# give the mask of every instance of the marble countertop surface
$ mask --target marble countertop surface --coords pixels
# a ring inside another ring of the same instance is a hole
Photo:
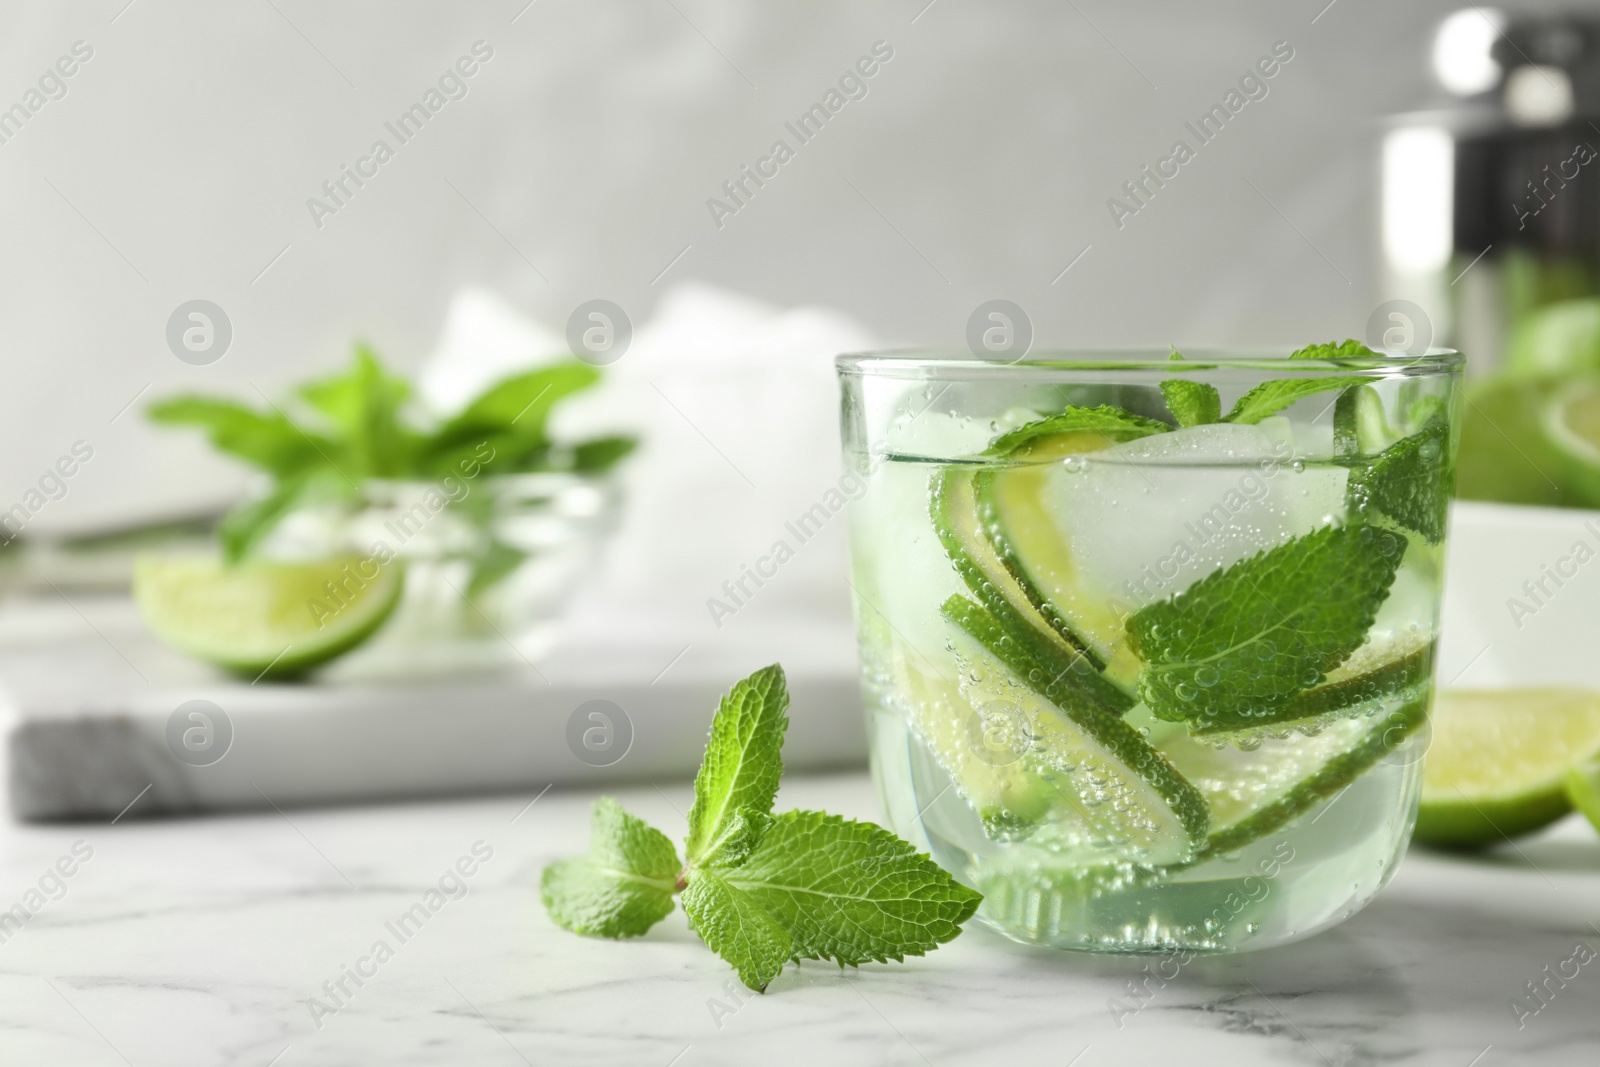
[[[137,803],[116,823],[4,827],[0,867],[0,925],[0,1061],[25,1064],[295,1067],[328,1064],[606,1064],[681,1067],[709,1064],[1004,1064],[1088,1067],[1116,1064],[1437,1064],[1446,1067],[1594,1063],[1600,1052],[1600,959],[1578,967],[1576,978],[1549,981],[1581,944],[1600,950],[1600,838],[1575,818],[1532,840],[1475,859],[1412,853],[1376,902],[1342,926],[1299,945],[1239,957],[1196,960],[1120,1021],[1108,1006],[1151,961],[1026,950],[978,927],[927,958],[848,971],[815,965],[787,969],[763,997],[747,993],[675,914],[638,941],[615,943],[579,938],[553,926],[537,900],[537,873],[547,861],[582,850],[593,791],[553,791],[525,796],[140,822]],[[877,803],[865,774],[793,779],[778,802],[873,818]],[[687,782],[663,782],[616,791],[627,808],[676,836],[690,799]],[[472,876],[449,880],[425,919],[395,926],[465,856]],[[1527,982],[1546,981],[1545,1000],[1532,1000]]]

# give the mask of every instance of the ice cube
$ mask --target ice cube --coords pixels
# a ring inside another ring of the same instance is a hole
[[[1288,421],[1277,419],[1260,426],[1211,424],[1154,435],[1060,463],[1047,481],[1047,506],[1070,545],[1086,583],[1108,601],[1126,611],[1170,597],[1211,572],[1343,517],[1347,470],[1329,463],[1300,461]]]

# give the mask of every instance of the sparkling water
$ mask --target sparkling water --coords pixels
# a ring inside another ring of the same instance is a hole
[[[1106,765],[1053,749],[1051,735],[1028,725],[1056,713],[1028,686],[971,653],[939,609],[948,597],[973,594],[954,566],[930,514],[931,498],[946,470],[980,468],[989,461],[937,462],[902,454],[869,458],[862,450],[846,459],[872,472],[869,491],[852,506],[853,574],[875,780],[893,828],[986,895],[980,918],[1017,940],[1098,951],[1199,952],[1266,946],[1302,937],[1353,914],[1389,879],[1411,833],[1427,731],[1414,722],[1428,701],[1431,676],[1333,715],[1211,740],[1135,705],[1123,718],[1206,798],[1214,827],[1255,815],[1265,831],[1218,840],[1219,848],[1189,856],[1143,844],[1159,821]],[[1255,426],[1218,424],[1156,435],[1091,453],[1038,463],[1041,502],[1062,532],[1084,596],[1117,620],[1180,592],[1207,575],[1328,525],[1348,522],[1347,470],[1280,418]],[[1411,535],[1392,585],[1361,648],[1328,678],[1355,676],[1404,654],[1429,651],[1436,632],[1441,548]],[[1026,812],[1026,819],[993,816],[996,803]],[[1338,587],[1304,589],[1307,598],[1341,596]],[[1413,717],[1404,728],[1391,725],[1406,707]],[[929,415],[927,433],[937,436],[941,416]]]

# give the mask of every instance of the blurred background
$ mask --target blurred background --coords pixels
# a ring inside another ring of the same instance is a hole
[[[692,769],[702,710],[729,679],[780,656],[825,713],[790,737],[793,758],[818,765],[862,760],[832,357],[843,351],[924,342],[978,353],[1000,307],[1010,356],[1047,347],[1280,345],[1354,337],[1393,354],[1455,343],[1470,356],[1460,494],[1515,504],[1600,506],[1600,189],[1585,174],[1600,136],[1600,25],[1531,5],[1460,9],[1456,3],[1005,4],[661,3],[217,4],[111,0],[105,4],[11,5],[0,18],[0,182],[12,217],[0,277],[9,384],[0,404],[0,587],[0,685],[17,716],[11,748],[13,802],[36,817],[118,809],[143,783],[166,774],[168,806],[259,802],[252,778],[297,762],[308,733],[289,712],[327,704],[356,736],[379,728],[409,755],[369,782],[279,781],[281,795],[306,801],[414,789],[437,758],[438,711],[475,683],[505,745],[459,746],[432,789],[522,783],[583,699],[604,697],[641,732],[630,773]],[[218,518],[226,551],[294,562],[365,553],[454,472],[463,493],[405,551],[404,601],[389,623],[394,570],[358,610],[320,599],[322,571],[268,582],[308,634],[243,634],[249,575],[164,569],[128,600],[133,555],[158,535],[210,551]],[[1544,666],[1512,671],[1466,644],[1508,649],[1498,583],[1479,583],[1478,621],[1449,625],[1445,672],[1475,685],[1589,683]],[[219,715],[283,728],[282,741],[203,779],[167,758],[199,693]],[[502,455],[478,482],[458,450],[494,439]],[[307,686],[258,686],[358,646]],[[359,688],[410,676],[444,680],[437,688]],[[103,750],[122,776],[91,773],[84,753]],[[130,762],[125,720],[151,747]],[[412,699],[410,726],[384,711]]]
[[[344,363],[353,338],[367,338],[394,367],[414,372],[435,348],[457,288],[482,286],[557,334],[580,302],[609,298],[642,325],[676,285],[702,281],[781,308],[807,304],[836,309],[878,342],[959,342],[979,302],[1007,298],[1027,310],[1039,345],[1279,342],[1360,335],[1372,309],[1389,296],[1380,249],[1380,155],[1386,117],[1450,101],[1429,62],[1434,29],[1458,5],[1445,0],[1376,7],[1357,1],[1179,3],[845,4],[608,3],[306,4],[283,0],[223,4],[112,0],[105,3],[10,5],[0,16],[0,63],[16,100],[80,40],[94,53],[0,150],[0,181],[11,218],[0,277],[9,385],[0,397],[0,497],[17,499],[75,439],[90,441],[97,456],[33,528],[66,531],[223,505],[241,492],[243,473],[196,437],[150,427],[136,408],[181,389],[278,396],[291,383]],[[1120,228],[1107,204],[1281,40],[1294,56],[1217,138]],[[759,158],[878,41],[893,51],[855,99],[738,211],[717,224],[706,202]],[[493,58],[336,213],[314,218],[306,202],[356,160],[477,41]],[[226,357],[203,367],[177,361],[164,338],[170,313],[193,298],[224,308],[234,332]]]

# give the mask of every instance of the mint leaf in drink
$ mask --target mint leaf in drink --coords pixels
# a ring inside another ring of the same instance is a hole
[[[1116,442],[1132,440],[1152,434],[1170,431],[1173,427],[1161,421],[1140,416],[1110,405],[1103,405],[1091,408],[1071,406],[1059,412],[1027,424],[995,438],[985,454],[1013,458],[1056,458],[1035,456],[1034,452],[1039,445],[1055,447],[1071,440],[1071,435],[1079,433],[1096,434]]]
[[[1339,375],[1333,376],[1271,380],[1256,386],[1239,399],[1222,421],[1252,425],[1306,397],[1368,381],[1366,376]],[[1378,354],[1354,339],[1338,343],[1311,344],[1290,354],[1289,360],[1367,357],[1380,358]]]
[[[692,873],[682,898],[684,908],[693,929],[710,948],[736,969],[744,985],[763,992],[793,954],[791,934],[752,897],[729,883],[717,871],[701,870]]]
[[[737,817],[742,809],[760,817],[770,812],[782,772],[781,748],[787,725],[788,692],[782,668],[774,663],[736,684],[722,701],[713,721],[703,762],[695,780],[695,799],[688,815],[689,831],[685,854],[691,863],[709,860],[725,849],[750,851],[739,837],[759,833],[755,820]]]
[[[1172,379],[1160,383],[1160,389],[1168,407],[1181,428],[1218,422],[1221,416],[1220,394],[1214,386],[1185,379]],[[1184,357],[1175,348],[1169,358],[1173,361],[1182,361]]]
[[[1351,468],[1347,490],[1348,505],[1353,513],[1376,512],[1419,534],[1430,544],[1438,544],[1444,533],[1447,512],[1449,467],[1449,426],[1444,416],[1435,415],[1419,433],[1406,437],[1384,450],[1373,459]]]
[[[982,896],[964,886],[905,841],[875,825],[812,811],[791,811],[778,816],[759,847],[741,866],[721,873],[728,885],[744,894],[791,933],[794,958],[825,959],[852,966],[871,961],[901,960],[907,955],[921,955],[958,936],[962,924],[974,914]]]
[[[541,897],[552,918],[564,928],[580,934],[617,938],[639,936],[670,912],[681,867],[673,845],[665,835],[625,812],[614,798],[602,797],[593,808],[590,850],[580,857],[555,863],[545,869],[541,878]]]
[[[1161,381],[1160,388],[1168,407],[1180,427],[1184,428],[1217,422],[1221,417],[1221,401],[1217,389],[1212,385],[1180,379]]]
[[[1273,717],[1298,694],[1323,682],[1362,642],[1388,592],[1407,542],[1399,533],[1360,523],[1319,529],[1208,575],[1173,597],[1138,610],[1126,623],[1131,643],[1144,664],[1140,677],[1140,694],[1157,718],[1209,728],[1242,727]]]
[[[1347,339],[1342,342],[1317,343],[1306,346],[1291,353],[1288,359],[1334,359],[1363,357],[1382,358],[1380,353],[1374,351],[1364,344],[1354,339]]]

